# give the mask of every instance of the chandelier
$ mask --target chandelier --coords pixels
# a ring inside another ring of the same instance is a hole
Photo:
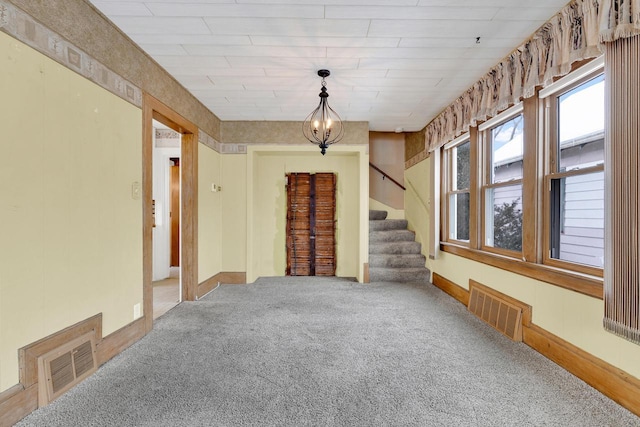
[[[303,124],[303,134],[309,141],[319,146],[321,150],[322,155],[324,155],[328,146],[341,140],[344,135],[344,131],[342,122],[338,114],[330,107],[327,99],[329,96],[326,86],[325,78],[330,75],[330,71],[325,69],[320,69],[317,74],[322,78],[322,86],[319,94],[320,100],[318,107],[308,115]]]

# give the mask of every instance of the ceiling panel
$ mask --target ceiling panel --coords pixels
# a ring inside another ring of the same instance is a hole
[[[222,120],[302,120],[317,105],[321,80],[317,75],[317,69],[326,68],[332,72],[327,81],[330,103],[344,119],[369,121],[371,130],[390,131],[402,126],[407,131],[420,130],[436,115],[565,5],[564,0],[429,0],[94,0],[93,4],[99,9]]]
[[[199,3],[195,2],[186,4],[176,3],[148,3],[148,9],[156,16],[189,16],[212,17],[226,17],[281,18],[316,18],[320,19],[324,18],[324,6],[312,5],[269,5],[215,4]]]

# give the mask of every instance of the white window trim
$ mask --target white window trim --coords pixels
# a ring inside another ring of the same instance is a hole
[[[444,145],[444,149],[447,150],[452,148],[470,139],[470,136],[468,132],[467,132]]]
[[[563,77],[540,91],[538,97],[542,99],[555,94],[565,88],[573,84],[588,75],[600,71],[604,71],[604,55],[603,55]]]
[[[484,122],[478,126],[478,131],[482,132],[497,125],[506,120],[523,112],[523,103],[521,102],[507,109],[488,120]]]

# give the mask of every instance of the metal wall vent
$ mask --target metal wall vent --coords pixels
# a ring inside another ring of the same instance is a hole
[[[43,355],[38,358],[38,402],[40,407],[45,406],[97,370],[95,343],[95,331],[91,331]]]
[[[493,327],[514,341],[522,341],[522,308],[508,302],[497,292],[489,292],[485,289],[477,286],[472,282],[470,285],[470,296],[468,306],[468,310]]]

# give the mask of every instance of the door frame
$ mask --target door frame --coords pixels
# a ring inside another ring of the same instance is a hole
[[[181,269],[182,301],[195,301],[198,282],[197,245],[197,221],[198,127],[152,96],[145,93],[143,98],[143,242],[143,310],[145,321],[145,332],[149,332],[153,326],[153,288],[152,283],[153,271],[153,239],[152,235],[153,221],[152,203],[153,161],[153,120],[160,122],[181,134],[181,223],[180,227],[181,239]]]

